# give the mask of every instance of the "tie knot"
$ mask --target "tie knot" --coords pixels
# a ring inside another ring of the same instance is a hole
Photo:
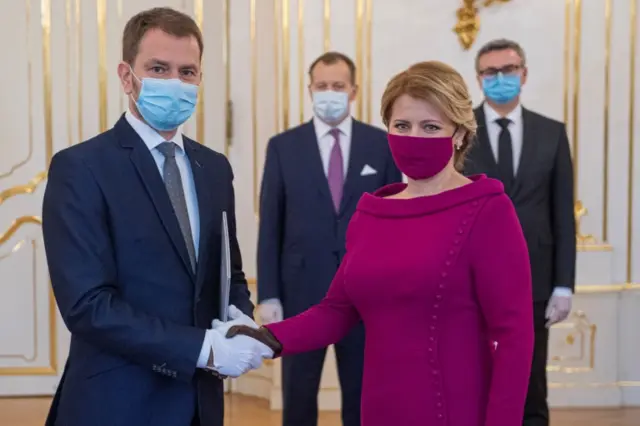
[[[173,142],[164,142],[157,146],[158,151],[162,153],[166,158],[174,158],[177,145]]]
[[[336,128],[332,128],[329,133],[337,142],[338,138],[339,140],[340,130]]]
[[[507,129],[509,125],[511,122],[511,120],[507,118],[500,118],[494,121],[504,130]]]

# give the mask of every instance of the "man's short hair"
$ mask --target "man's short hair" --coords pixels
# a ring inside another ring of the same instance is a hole
[[[196,39],[200,49],[200,57],[202,57],[203,49],[203,39],[202,34],[196,22],[189,16],[183,13],[167,7],[157,7],[138,13],[129,20],[124,28],[122,42],[122,60],[128,64],[133,65],[138,53],[141,40],[149,30],[158,29],[166,33],[176,37],[189,37],[193,36]]]
[[[515,51],[521,59],[523,68],[526,64],[526,58],[524,50],[517,42],[507,39],[497,39],[489,42],[482,46],[477,53],[475,63],[476,72],[480,72],[479,66],[479,62],[481,57],[486,54],[496,51],[511,50]]]
[[[356,68],[355,64],[351,58],[346,55],[339,52],[331,51],[325,53],[319,57],[313,62],[309,68],[309,76],[312,81],[312,73],[315,67],[320,63],[327,65],[332,65],[341,62],[345,62],[350,72],[351,82],[354,86],[356,83]]]

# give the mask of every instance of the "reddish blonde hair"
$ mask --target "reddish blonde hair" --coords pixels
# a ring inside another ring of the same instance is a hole
[[[426,101],[437,108],[452,122],[457,126],[458,131],[465,131],[461,147],[455,151],[454,163],[457,170],[461,170],[463,166],[465,157],[475,138],[477,125],[474,114],[472,101],[467,86],[462,77],[457,71],[448,65],[437,61],[428,61],[414,64],[406,70],[393,77],[389,82],[382,97],[381,106],[381,114],[384,125],[388,128],[394,104],[401,96],[406,95],[418,100]]]

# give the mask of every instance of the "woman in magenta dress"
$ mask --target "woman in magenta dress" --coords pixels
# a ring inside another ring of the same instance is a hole
[[[516,214],[500,182],[480,175],[467,179],[459,171],[474,139],[476,127],[470,96],[463,80],[455,70],[440,62],[424,62],[413,66],[391,79],[382,98],[382,116],[389,133],[390,149],[400,170],[408,177],[408,184],[394,184],[362,197],[347,232],[347,252],[323,302],[294,317],[257,330],[242,326],[232,327],[228,335],[246,334],[272,346],[276,355],[285,356],[323,348],[340,340],[361,320],[367,330],[362,398],[362,426],[521,426],[533,349],[532,296],[528,251]]]

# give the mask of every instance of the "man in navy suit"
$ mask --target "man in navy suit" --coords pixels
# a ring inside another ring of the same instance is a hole
[[[232,168],[225,157],[180,134],[177,128],[192,115],[201,78],[202,35],[193,19],[169,8],[155,8],[134,16],[125,27],[123,38],[123,61],[117,69],[125,92],[129,97],[129,111],[109,130],[81,144],[57,153],[52,160],[43,208],[43,231],[52,285],[61,314],[72,335],[68,360],[46,423],[52,426],[223,426],[223,376],[237,376],[260,365],[262,357],[270,353],[248,341],[230,340],[210,324],[219,314],[222,211],[228,214],[232,273],[230,301],[236,306],[230,309],[231,322],[255,326],[236,233]]]
[[[259,314],[263,323],[269,323],[293,316],[320,302],[325,295],[345,253],[345,233],[359,199],[364,192],[372,192],[385,185],[401,181],[402,177],[391,156],[385,132],[353,119],[350,114],[350,104],[357,96],[356,69],[352,60],[341,53],[329,52],[318,58],[310,67],[310,93],[313,101],[314,115],[313,120],[273,137],[268,144],[261,191],[259,236],[257,257]],[[283,426],[316,426],[318,413],[317,398],[326,349],[282,359],[283,399]],[[360,426],[360,404],[364,346],[364,330],[361,325],[335,346],[339,376],[342,392],[342,418],[344,426]]]

